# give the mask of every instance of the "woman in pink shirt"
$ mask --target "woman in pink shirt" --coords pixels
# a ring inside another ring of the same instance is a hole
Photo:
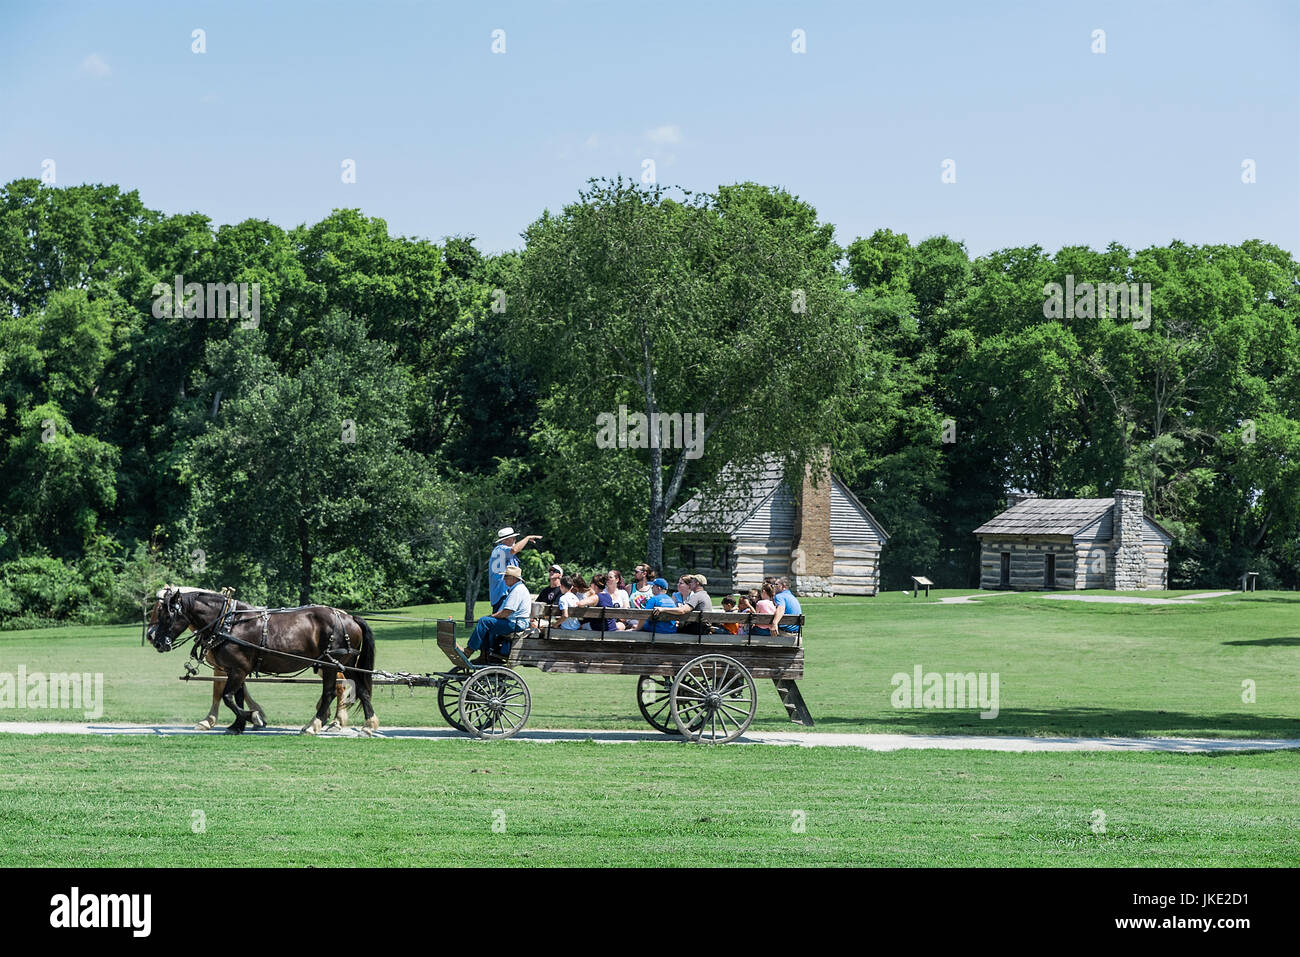
[[[755,610],[758,615],[775,615],[776,607],[773,600],[775,593],[771,584],[765,584],[760,594],[760,600],[756,603]],[[771,635],[770,627],[756,625],[749,632],[754,635]]]

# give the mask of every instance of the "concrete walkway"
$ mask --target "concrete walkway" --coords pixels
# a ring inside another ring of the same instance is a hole
[[[939,598],[937,604],[961,604],[972,603],[1005,595],[1019,594],[1018,592],[1010,591],[984,591],[967,595],[943,597]]]
[[[1158,598],[1149,598],[1133,596],[1105,596],[1081,594],[1065,594],[1055,593],[1041,595],[1046,599],[1082,601],[1087,602],[1136,604],[1151,605],[1183,605],[1197,603],[1196,599],[1219,597],[1223,595],[1232,594],[1232,592],[1206,592],[1174,599]]]
[[[1300,739],[1096,737],[1042,737],[1022,736],[835,733],[791,731],[751,731],[736,743],[807,747],[851,747],[874,751],[914,749],[977,750],[1009,752],[1058,751],[1226,752],[1230,751],[1300,749]],[[35,735],[44,734],[168,737],[207,736],[224,737],[220,731],[200,732],[190,726],[61,722],[0,722],[0,733]],[[652,731],[594,730],[543,730],[524,730],[514,740],[538,743],[589,741],[605,743],[673,743],[681,740]],[[384,727],[376,737],[433,741],[455,739],[468,740],[468,736],[447,728]],[[275,727],[244,732],[248,735],[298,735],[298,728]],[[355,728],[340,732],[327,732],[317,736],[323,738],[353,738],[362,736]]]
[[[1172,599],[1164,598],[1148,598],[1133,596],[1107,596],[1082,594],[1052,593],[1041,594],[1040,597],[1048,599],[1108,603],[1120,603],[1154,605],[1179,605],[1195,603],[1199,600],[1215,598],[1233,594],[1232,590],[1196,593]],[[1002,595],[1022,593],[1013,591],[985,591],[967,595],[944,597],[938,600],[937,604],[959,604],[974,603]]]

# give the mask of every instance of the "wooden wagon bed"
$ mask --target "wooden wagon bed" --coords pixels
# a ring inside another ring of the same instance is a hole
[[[723,656],[738,663],[752,678],[772,680],[792,722],[811,727],[815,724],[795,681],[804,676],[803,615],[782,617],[781,623],[794,629],[769,635],[611,630],[614,622],[676,621],[680,626],[692,626],[704,631],[729,623],[753,628],[770,625],[773,615],[719,612],[693,612],[684,616],[669,616],[658,610],[611,609],[597,606],[571,609],[569,617],[590,624],[591,628],[561,629],[562,611],[558,606],[535,603],[530,611],[536,626],[514,635],[506,667],[529,667],[552,673],[641,675],[638,694],[668,696],[672,679],[701,658]],[[464,661],[455,648],[455,623],[451,620],[438,622],[438,644],[455,664]],[[653,726],[666,731],[665,723],[655,720],[642,706],[642,712]]]

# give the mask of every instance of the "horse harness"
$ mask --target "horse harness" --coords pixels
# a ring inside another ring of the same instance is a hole
[[[223,594],[222,609],[212,623],[195,632],[191,658],[199,662],[208,654],[228,642],[247,647],[256,647],[256,654],[251,669],[251,674],[257,675],[266,654],[269,622],[272,610],[267,608],[242,610],[234,608],[232,597]],[[348,654],[352,652],[340,611],[331,608],[333,619],[329,645],[320,659],[316,659],[311,670],[318,671],[321,664],[329,664],[342,668],[346,667],[334,657],[334,652]],[[257,611],[261,624],[259,640],[256,646],[235,636],[229,626],[231,618],[249,611]],[[300,657],[286,653],[286,657],[295,658]],[[298,609],[277,609],[278,612]],[[209,629],[212,633],[204,635]]]

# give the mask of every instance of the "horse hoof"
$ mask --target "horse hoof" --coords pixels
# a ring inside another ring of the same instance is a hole
[[[264,714],[260,712],[254,712],[252,716],[252,722],[255,728],[263,728],[267,727],[267,723]]]
[[[365,720],[365,728],[370,731],[377,731],[379,728],[379,722],[377,716],[373,716]]]
[[[206,731],[211,730],[214,726],[216,722],[212,719],[205,719],[194,726],[194,730],[199,731]]]
[[[230,735],[238,735],[243,733],[244,728],[236,725],[231,725],[225,729],[224,733]]]
[[[321,723],[320,719],[313,719],[310,723],[303,728],[301,732],[302,734],[315,735],[321,730]]]

